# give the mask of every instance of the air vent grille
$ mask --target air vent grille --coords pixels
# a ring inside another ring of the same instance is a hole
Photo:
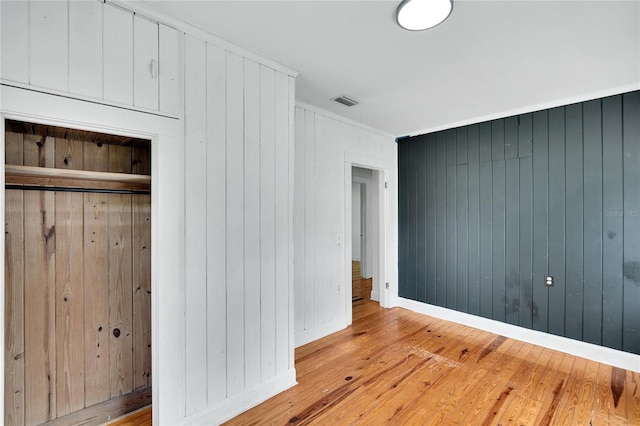
[[[350,107],[358,104],[359,102],[351,97],[346,95],[341,95],[339,96],[332,99],[332,100],[348,107]]]

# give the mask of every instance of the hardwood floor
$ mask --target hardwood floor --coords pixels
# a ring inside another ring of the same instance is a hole
[[[151,405],[141,409],[108,423],[106,424],[109,426],[152,426],[152,409]]]
[[[298,385],[229,421],[227,425],[292,424],[341,425],[345,424],[490,425],[640,425],[640,374],[609,366],[397,308],[386,310],[364,297],[353,304],[353,325],[347,329],[296,349],[296,364]]]

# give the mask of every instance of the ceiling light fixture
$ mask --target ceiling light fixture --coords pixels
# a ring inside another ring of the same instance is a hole
[[[452,0],[403,0],[397,9],[396,17],[398,25],[407,30],[414,31],[425,30],[434,27],[447,19],[451,12],[452,8]]]

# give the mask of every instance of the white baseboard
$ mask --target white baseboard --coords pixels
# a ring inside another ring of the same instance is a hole
[[[337,320],[327,323],[321,325],[308,330],[305,330],[295,333],[294,338],[295,348],[319,339],[341,330],[348,326],[347,319],[344,317]]]
[[[292,368],[270,379],[256,385],[213,406],[200,411],[185,418],[181,423],[183,425],[218,425],[263,402],[275,395],[297,384],[295,368]]]
[[[551,334],[533,330],[453,310],[403,298],[397,298],[397,306],[419,313],[461,324],[529,343],[610,365],[640,373],[640,356],[625,352]]]

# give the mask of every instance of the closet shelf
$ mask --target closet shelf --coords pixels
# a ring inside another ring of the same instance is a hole
[[[89,171],[15,165],[5,164],[5,183],[10,184],[28,186],[45,186],[65,188],[81,188],[127,190],[140,191],[149,191],[151,184],[151,175],[146,175]]]

